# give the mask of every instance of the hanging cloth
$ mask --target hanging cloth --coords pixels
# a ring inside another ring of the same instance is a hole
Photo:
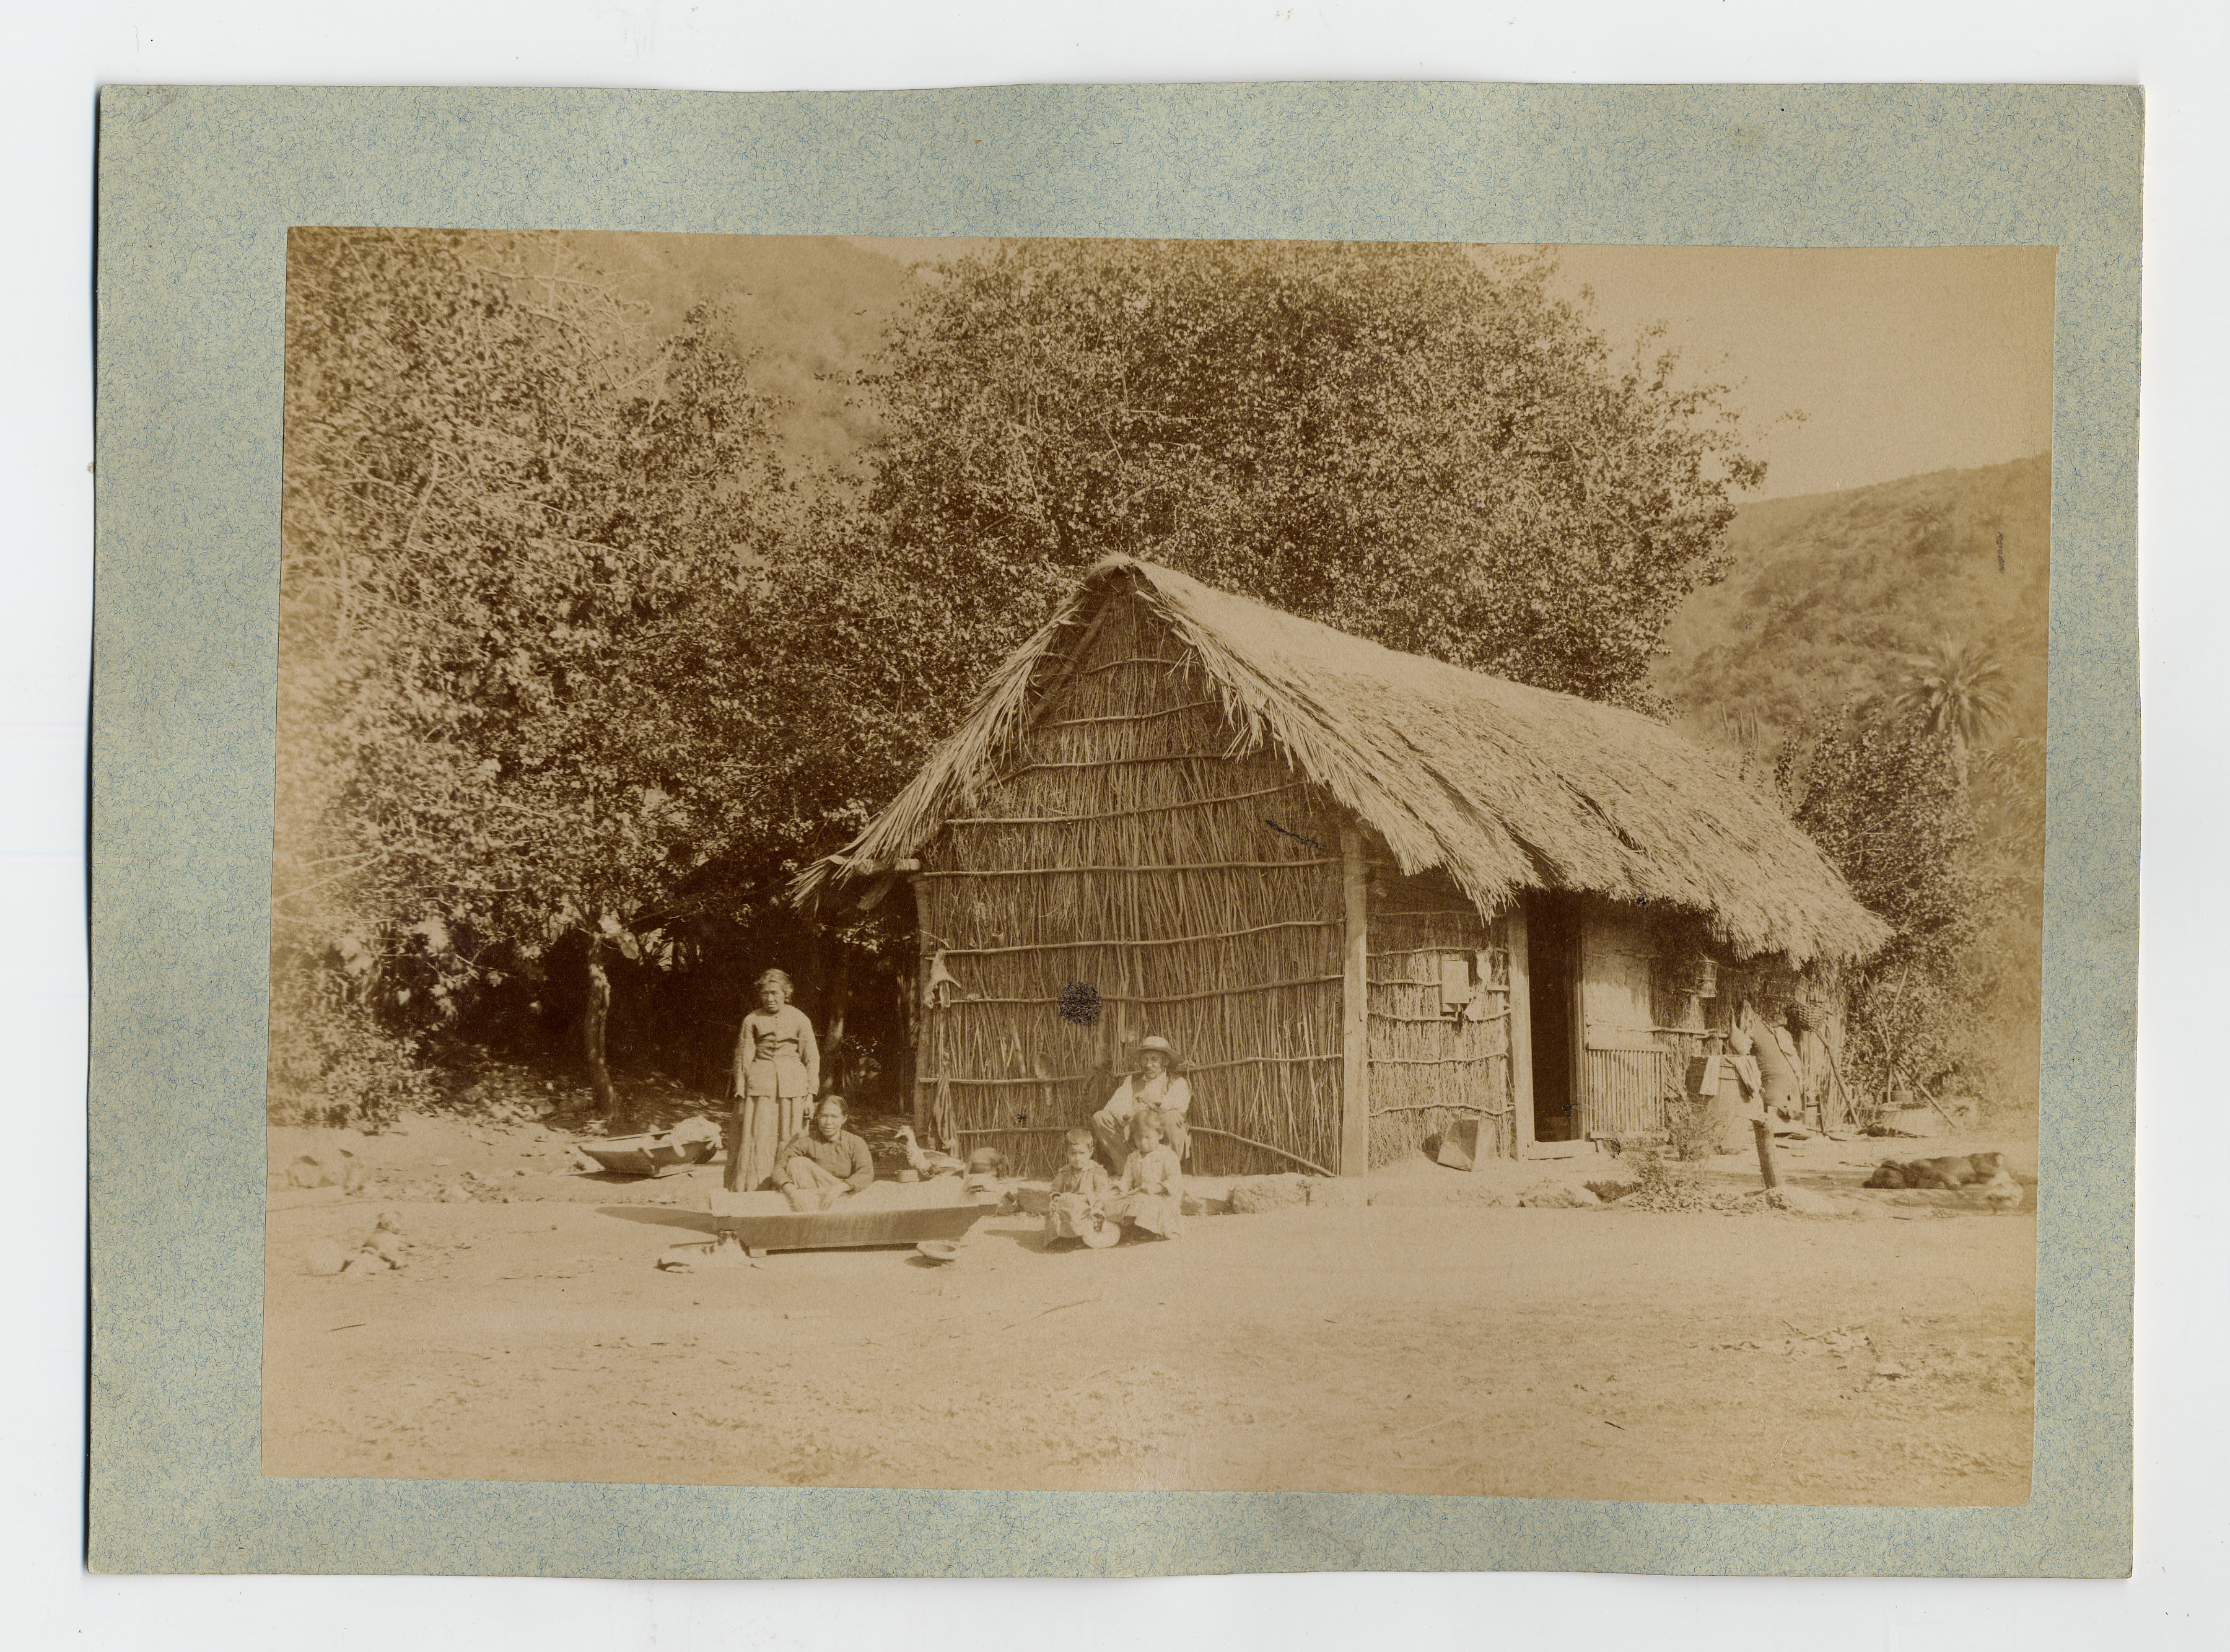
[[[937,1080],[931,1116],[931,1129],[937,1139],[949,1152],[957,1153],[958,1148],[957,1124],[953,1115],[949,1077],[941,1076]]]
[[[938,1010],[949,1007],[954,997],[962,996],[960,984],[945,966],[945,950],[940,949],[933,957],[925,991],[925,1003],[929,1009]]]

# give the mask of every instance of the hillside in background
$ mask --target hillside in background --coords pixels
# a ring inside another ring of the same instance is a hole
[[[1781,738],[1814,707],[1827,711],[1852,697],[1896,687],[1905,658],[1942,637],[1988,642],[2007,671],[2011,720],[1988,743],[2044,734],[2050,532],[2050,459],[2039,455],[1990,468],[1931,473],[1849,491],[1765,501],[1743,508],[1731,526],[1726,544],[1734,565],[1724,581],[1697,592],[1674,617],[1651,681],[1674,707],[1676,726],[1708,743],[1742,749],[1769,766]]]
[[[1915,996],[1939,998],[1943,1055],[1957,1067],[1936,1081],[2019,1109],[2033,1107],[2038,1092],[2050,517],[2048,455],[1982,468],[1935,473],[1835,494],[1767,501],[1743,509],[1729,528],[1732,568],[1722,583],[1696,593],[1675,617],[1651,677],[1685,732],[1737,754],[1754,784],[1770,788],[1784,737],[1857,700],[1903,687],[1909,657],[1942,640],[1986,646],[2003,668],[2007,718],[1976,743],[1969,800],[1978,835],[1963,861],[1990,894],[1969,917],[1975,929],[1948,970]],[[1877,799],[1880,819],[1895,816],[1895,800]],[[1905,997],[1902,968],[1891,998]]]

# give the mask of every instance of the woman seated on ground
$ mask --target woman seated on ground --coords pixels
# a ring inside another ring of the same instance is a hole
[[[874,1182],[875,1171],[869,1150],[863,1139],[845,1130],[847,1110],[843,1097],[833,1094],[822,1098],[815,1110],[810,1126],[788,1140],[778,1152],[773,1178],[775,1187],[784,1194],[795,1211],[828,1210],[839,1198],[860,1192]]]
[[[1132,1119],[1141,1109],[1151,1109],[1163,1114],[1164,1136],[1179,1161],[1189,1158],[1189,1137],[1185,1120],[1192,1098],[1188,1081],[1180,1074],[1181,1063],[1168,1040],[1158,1036],[1147,1036],[1137,1047],[1138,1070],[1130,1074],[1092,1122],[1094,1136],[1109,1169],[1120,1172],[1131,1152],[1130,1130]]]
[[[1066,1142],[1067,1162],[1053,1180],[1044,1228],[1044,1243],[1048,1246],[1059,1240],[1085,1240],[1090,1229],[1103,1218],[1105,1206],[1114,1191],[1112,1181],[1093,1158],[1094,1142],[1092,1132],[1080,1128],[1068,1132]]]
[[[1164,1142],[1165,1122],[1157,1109],[1142,1107],[1132,1116],[1131,1131],[1133,1147],[1125,1163],[1117,1197],[1107,1203],[1106,1214],[1138,1232],[1173,1239],[1180,1235],[1183,1178],[1176,1152]]]

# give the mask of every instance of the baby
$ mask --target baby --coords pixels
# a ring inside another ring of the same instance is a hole
[[[1105,1203],[1113,1191],[1109,1178],[1094,1157],[1094,1138],[1089,1130],[1080,1128],[1068,1131],[1065,1144],[1067,1162],[1053,1180],[1044,1228],[1044,1244],[1048,1247],[1060,1239],[1085,1240],[1088,1230],[1097,1231]]]

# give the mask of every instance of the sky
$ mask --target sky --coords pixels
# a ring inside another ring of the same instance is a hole
[[[1846,489],[1929,471],[1994,464],[2049,450],[2051,439],[2053,253],[2049,248],[1814,249],[1587,247],[1562,249],[1562,280],[1567,292],[1593,287],[1598,324],[1612,339],[1628,339],[1660,319],[1691,370],[1718,370],[1741,390],[1737,397],[1769,470],[1760,498]],[[1806,414],[1802,424],[1772,422],[1787,410]]]
[[[1841,490],[1930,471],[1996,464],[2050,449],[2053,249],[1991,248],[1825,249],[1576,246],[1560,248],[1559,289],[1570,298],[1592,291],[1596,325],[1617,345],[1662,321],[1687,373],[1728,382],[1768,474],[1756,499]],[[852,243],[906,262],[947,258],[989,246],[988,241],[860,239]]]

